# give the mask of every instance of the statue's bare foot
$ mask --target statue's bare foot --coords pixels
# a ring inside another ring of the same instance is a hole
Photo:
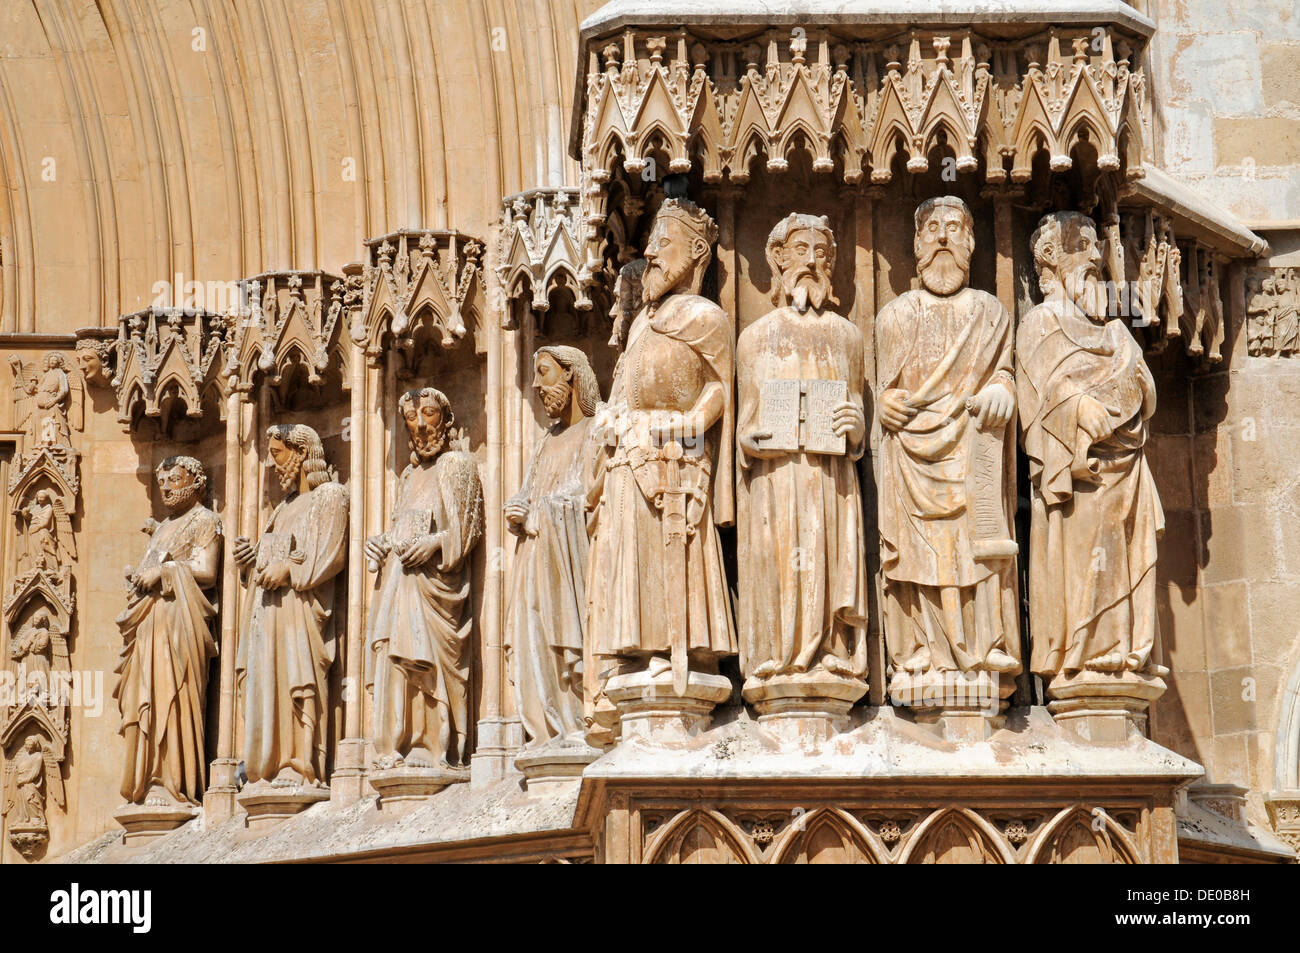
[[[291,767],[284,767],[276,776],[272,782],[272,786],[277,788],[296,787],[302,786],[305,780],[303,776],[295,769]]]
[[[825,669],[830,674],[843,677],[852,677],[854,674],[851,664],[837,656],[827,655],[822,658],[820,662],[821,667]]]
[[[152,807],[165,807],[173,805],[175,801],[166,790],[166,789],[159,785],[154,785],[149,790],[144,801],[144,805]]]
[[[1125,658],[1121,653],[1113,652],[1085,662],[1085,666],[1088,670],[1109,672],[1122,671],[1125,666]]]
[[[414,769],[430,769],[435,767],[436,760],[427,750],[422,747],[418,747],[412,749],[405,757],[404,762],[407,767]]]
[[[649,659],[646,671],[649,678],[655,678],[671,669],[671,662],[666,658],[658,656],[653,656]]]
[[[995,648],[991,650],[985,660],[985,666],[988,671],[999,673],[1008,673],[1016,671],[1019,667],[1019,663],[1007,653]]]
[[[930,668],[931,664],[931,655],[928,648],[919,650],[902,664],[903,670],[911,674],[919,674],[924,672]]]
[[[779,666],[775,660],[769,660],[762,663],[756,667],[753,673],[753,677],[761,679],[769,678],[777,674]]]

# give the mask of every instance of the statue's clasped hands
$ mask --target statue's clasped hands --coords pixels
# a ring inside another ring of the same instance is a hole
[[[438,534],[425,534],[415,538],[400,548],[394,549],[387,535],[373,536],[366,540],[364,550],[366,557],[377,567],[383,563],[391,551],[396,551],[403,568],[410,570],[418,569],[428,563],[441,548],[442,543]]]

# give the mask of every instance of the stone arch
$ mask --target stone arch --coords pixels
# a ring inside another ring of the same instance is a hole
[[[1015,863],[1014,858],[1001,836],[991,824],[973,811],[965,808],[948,807],[936,811],[922,822],[909,840],[900,859],[901,863],[921,864],[932,863]]]
[[[776,864],[857,863],[883,863],[883,853],[872,835],[859,821],[840,809],[826,807],[816,809],[797,819],[784,834],[774,847],[771,862]]]
[[[738,864],[757,863],[758,859],[747,845],[746,839],[730,820],[715,810],[692,810],[681,812],[652,837],[646,844],[644,862],[652,864],[676,864],[709,863]]]
[[[1026,852],[1026,862],[1035,864],[1078,863],[1088,864],[1107,863],[1135,864],[1140,862],[1140,853],[1129,834],[1104,810],[1096,808],[1090,813],[1080,805],[1062,811],[1045,826]]]

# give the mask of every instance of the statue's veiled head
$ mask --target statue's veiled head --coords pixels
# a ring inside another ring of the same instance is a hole
[[[206,474],[199,460],[189,456],[173,456],[165,459],[158,467],[155,474],[164,505],[170,513],[182,513],[189,509],[191,505],[199,499],[206,485]]]
[[[433,460],[446,449],[449,442],[451,429],[454,424],[454,415],[449,400],[444,393],[431,386],[407,391],[399,400],[399,410],[407,429],[412,449],[412,463]]]
[[[547,415],[553,419],[563,418],[573,401],[584,416],[593,416],[600,401],[599,384],[586,354],[578,348],[564,345],[553,345],[540,348],[535,352],[533,387],[541,399]]]
[[[711,248],[717,237],[717,227],[707,213],[686,199],[666,199],[660,207],[645,250],[646,268],[642,281],[643,302],[648,303],[656,302],[670,293],[698,293],[711,258]]]
[[[973,218],[969,209],[962,200],[954,196],[939,196],[925,201],[916,209],[915,220],[914,255],[916,259],[917,272],[924,287],[935,295],[948,296],[965,287],[969,276],[971,259],[974,249]]]
[[[773,275],[773,301],[778,305],[790,305],[800,312],[805,312],[810,305],[819,312],[827,303],[835,303],[832,288],[832,277],[836,256],[836,244],[828,218],[793,212],[774,227],[766,242],[766,256]]]
[[[1072,302],[1096,322],[1106,321],[1108,300],[1102,276],[1103,245],[1098,236],[1096,226],[1092,219],[1080,212],[1062,211],[1045,215],[1031,237],[1031,245],[1039,278],[1040,290],[1045,300],[1057,298]]]

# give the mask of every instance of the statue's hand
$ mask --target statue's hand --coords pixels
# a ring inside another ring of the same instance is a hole
[[[288,562],[283,560],[278,560],[265,567],[258,576],[257,584],[264,590],[273,591],[284,587],[288,582],[290,575],[290,566]]]
[[[1095,443],[1105,439],[1114,431],[1114,419],[1112,415],[1120,413],[1117,408],[1113,408],[1088,395],[1082,395],[1079,400],[1078,413],[1078,425],[1091,439]]]
[[[856,446],[860,444],[865,435],[865,415],[862,409],[852,401],[844,401],[833,408],[832,427],[837,436],[845,436],[849,444]]]
[[[527,519],[530,507],[527,499],[520,497],[513,497],[506,502],[504,509],[504,515],[510,531],[516,534],[522,533],[524,524]]]
[[[390,551],[390,546],[387,536],[382,534],[369,537],[364,544],[363,550],[367,559],[377,564],[382,564],[386,559]]]
[[[241,536],[235,539],[232,549],[232,553],[238,565],[242,567],[246,567],[254,561],[256,553],[255,548],[247,537]]]
[[[908,402],[910,395],[906,390],[895,388],[881,392],[878,402],[878,412],[881,423],[886,429],[895,432],[902,429],[917,414],[918,409],[912,406]]]
[[[739,443],[746,456],[758,459],[766,459],[781,456],[789,451],[760,446],[759,441],[770,439],[772,435],[770,430],[756,428],[740,434]]]
[[[1015,410],[1015,400],[1009,388],[1000,382],[994,382],[986,387],[969,402],[969,410],[976,418],[977,428],[981,430],[994,430],[1005,426],[1011,419]]]
[[[425,566],[441,548],[441,542],[436,534],[426,534],[411,541],[399,555],[403,567],[409,571]]]
[[[148,592],[158,588],[162,577],[162,571],[161,567],[153,567],[140,572],[136,579],[136,585],[141,592]]]

